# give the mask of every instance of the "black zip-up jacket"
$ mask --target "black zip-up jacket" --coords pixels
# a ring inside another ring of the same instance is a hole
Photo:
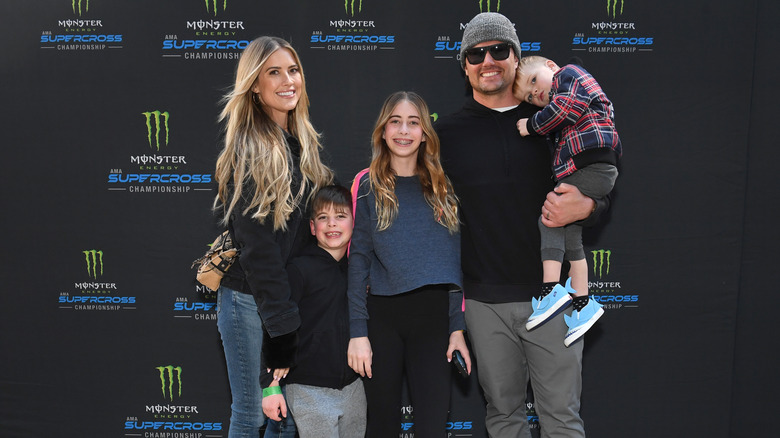
[[[462,263],[464,278],[464,297],[490,303],[523,302],[540,293],[542,280],[542,268],[540,250],[540,237],[537,224],[546,195],[554,188],[548,146],[542,137],[523,137],[519,134],[516,124],[519,119],[532,116],[539,109],[525,102],[512,109],[502,112],[488,108],[468,97],[463,107],[453,114],[439,118],[434,126],[441,141],[441,159],[445,172],[450,179],[460,202]],[[608,200],[597,200],[597,209],[583,225],[589,225],[596,221],[599,213],[607,207]]]
[[[298,330],[299,343],[294,366],[288,375],[282,382],[286,384],[293,383],[340,389],[355,381],[359,377],[349,366],[347,360],[347,352],[349,340],[349,320],[347,296],[347,256],[337,261],[326,251],[313,242],[298,256],[291,260],[287,268],[293,300],[297,302],[302,324]],[[265,372],[264,365],[262,383],[265,388],[270,383],[272,377]]]
[[[307,221],[308,216],[305,205],[301,205],[291,215],[287,222],[287,231],[273,231],[273,219],[269,216],[262,224],[251,217],[252,210],[246,216],[242,214],[244,207],[243,203],[235,208],[230,217],[228,228],[235,243],[240,251],[239,260],[231,266],[223,278],[221,285],[240,292],[253,295],[269,341],[263,343],[263,357],[272,368],[285,368],[291,365],[297,341],[296,331],[300,324],[300,319],[296,303],[292,300],[285,266],[290,259],[298,255],[312,238]],[[299,168],[300,152],[300,145],[296,138],[287,134],[286,139],[292,154],[293,170],[293,182],[291,190],[295,194],[299,189],[302,176]],[[248,186],[244,191],[247,195],[254,192],[254,188]],[[304,194],[303,203],[309,195]]]

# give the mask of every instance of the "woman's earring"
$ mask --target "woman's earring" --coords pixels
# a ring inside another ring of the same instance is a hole
[[[261,104],[259,98],[259,97],[256,93],[252,93],[252,100],[255,104],[259,106]]]

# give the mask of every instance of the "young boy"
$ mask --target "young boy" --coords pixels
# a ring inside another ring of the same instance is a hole
[[[558,184],[564,183],[576,186],[582,194],[594,198],[603,197],[611,191],[618,174],[616,164],[622,153],[622,146],[614,124],[613,105],[594,78],[580,66],[570,64],[561,68],[554,61],[538,56],[521,57],[518,67],[513,90],[515,98],[543,108],[532,117],[518,120],[517,125],[521,135],[543,135],[555,133],[555,149],[553,153],[553,173]],[[582,244],[582,227],[574,224],[560,228],[548,228],[539,219],[542,242],[543,277],[544,284],[540,298],[531,300],[534,310],[525,327],[529,330],[536,328],[572,303],[574,307],[571,317],[564,315],[569,328],[563,341],[567,347],[579,339],[604,314],[603,306],[588,297],[588,269]],[[563,255],[570,261],[569,278],[564,286],[559,285]]]
[[[280,412],[285,417],[288,406],[294,419],[300,437],[364,437],[366,425],[366,400],[362,382],[347,363],[347,349],[350,337],[347,297],[347,262],[346,251],[352,235],[353,223],[351,194],[347,188],[334,185],[322,188],[313,198],[310,222],[311,233],[316,237],[316,246],[313,242],[303,252],[288,263],[287,268],[293,299],[298,305],[301,322],[296,363],[285,379],[286,403],[279,387],[279,381],[269,372],[260,377],[264,388],[263,411],[272,419],[278,420]]]

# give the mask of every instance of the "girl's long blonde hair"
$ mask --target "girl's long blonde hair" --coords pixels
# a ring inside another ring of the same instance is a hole
[[[254,210],[251,217],[263,223],[268,216],[272,217],[274,230],[286,230],[288,220],[291,214],[301,203],[306,192],[313,193],[319,188],[332,182],[333,172],[320,161],[320,134],[316,132],[309,119],[309,100],[305,84],[305,79],[298,55],[291,45],[283,39],[264,35],[252,41],[244,50],[238,63],[234,88],[223,99],[224,106],[218,121],[226,121],[224,147],[217,159],[215,177],[218,184],[218,193],[213,206],[222,213],[222,223],[226,225],[231,214],[242,201],[246,204],[240,214],[245,215]],[[292,155],[283,131],[253,99],[252,87],[260,74],[268,58],[277,50],[288,50],[300,68],[301,81],[300,98],[295,108],[288,113],[288,132],[297,138],[301,145],[300,166],[303,177],[297,193],[292,193],[293,176]]]
[[[421,125],[425,139],[418,149],[416,164],[416,173],[419,177],[426,201],[432,209],[432,214],[437,222],[449,229],[451,234],[459,230],[457,200],[449,180],[445,175],[440,162],[440,144],[439,139],[431,124],[428,106],[420,96],[413,92],[400,91],[392,94],[385,100],[374,128],[372,136],[372,159],[369,169],[371,188],[375,195],[379,231],[387,229],[398,215],[398,200],[394,192],[395,186],[395,174],[391,167],[391,153],[387,144],[382,135],[395,107],[401,102],[406,101],[413,105],[419,112]]]

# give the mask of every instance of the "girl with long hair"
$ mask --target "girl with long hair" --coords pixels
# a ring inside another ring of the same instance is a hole
[[[226,272],[218,292],[217,313],[232,394],[230,438],[257,437],[264,420],[262,413],[261,363],[272,370],[276,381],[284,376],[291,365],[297,342],[296,331],[300,323],[297,307],[290,299],[290,289],[285,268],[287,260],[297,255],[309,239],[307,205],[311,193],[333,181],[332,171],[321,162],[319,137],[309,120],[309,102],[299,56],[289,43],[280,38],[265,36],[254,40],[245,48],[238,63],[234,87],[224,98],[220,121],[225,122],[225,144],[217,160],[215,176],[219,188],[214,207],[240,251],[239,260]]]
[[[398,437],[403,376],[405,371],[414,410],[414,433],[421,437],[444,437],[450,398],[450,362],[455,349],[462,352],[469,372],[471,364],[463,333],[465,326],[461,305],[460,236],[456,197],[439,161],[440,149],[439,139],[432,127],[427,105],[420,96],[412,92],[395,92],[386,99],[376,122],[372,137],[372,159],[367,175],[361,172],[356,179],[355,226],[350,250],[348,292],[350,304],[350,342],[348,350],[349,365],[364,377],[368,407],[368,437]]]

